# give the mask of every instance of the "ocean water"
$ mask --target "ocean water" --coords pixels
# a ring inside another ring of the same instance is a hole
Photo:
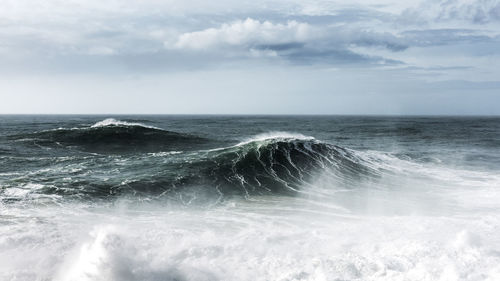
[[[315,280],[500,280],[500,118],[493,117],[256,116],[11,116],[0,116],[0,280]]]

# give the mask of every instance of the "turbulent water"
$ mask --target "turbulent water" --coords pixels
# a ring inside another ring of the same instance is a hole
[[[500,118],[456,117],[228,116],[58,116],[0,116],[0,280],[365,280],[500,280]]]

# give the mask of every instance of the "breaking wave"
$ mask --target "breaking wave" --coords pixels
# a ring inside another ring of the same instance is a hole
[[[154,165],[147,161],[158,161],[158,154],[151,154],[146,158],[139,161],[137,165],[130,168],[133,172],[122,172],[126,175],[132,175],[115,182],[94,180],[88,176],[79,181],[73,180],[66,186],[53,186],[43,189],[43,192],[67,195],[108,197],[125,194],[142,197],[160,197],[166,195],[170,198],[182,197],[215,198],[221,199],[230,196],[242,196],[246,198],[263,195],[294,195],[303,191],[320,176],[326,175],[340,184],[347,184],[366,178],[377,176],[377,171],[353,151],[301,135],[279,134],[269,135],[262,135],[230,147],[186,153],[179,152],[164,154],[166,159],[172,160]]]
[[[151,126],[148,126],[142,123],[135,122],[123,121],[117,120],[113,118],[107,118],[92,125],[91,128],[105,127],[110,126],[126,126],[124,127],[136,126],[154,129],[161,130],[163,129]]]
[[[301,135],[281,134],[267,134],[258,136],[253,139],[243,142],[235,146],[215,151],[209,158],[200,163],[203,167],[199,167],[205,177],[211,179],[223,194],[242,193],[247,196],[258,194],[274,193],[289,194],[300,192],[302,187],[306,186],[322,174],[326,173],[340,181],[348,181],[357,180],[362,177],[375,175],[375,171],[370,168],[361,158],[357,157],[354,152],[338,146],[319,141],[313,138]]]
[[[87,151],[103,153],[126,152],[152,152],[170,150],[179,150],[188,149],[194,145],[206,143],[206,139],[196,136],[169,131],[139,123],[120,121],[113,119],[106,119],[90,126],[77,128],[61,128],[33,133],[13,136],[11,138],[40,146],[55,147],[76,147]]]

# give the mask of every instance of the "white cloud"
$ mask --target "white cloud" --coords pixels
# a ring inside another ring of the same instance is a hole
[[[423,22],[428,21],[442,22],[451,21],[478,24],[483,24],[500,21],[500,1],[496,0],[442,0],[438,1],[434,0],[428,0],[421,3],[415,8],[411,8],[406,10],[402,13],[402,17],[408,20],[415,19]]]
[[[455,0],[453,1],[441,1],[441,10],[438,16],[441,19],[462,19],[472,21],[476,23],[484,23],[497,20],[500,20],[500,2],[497,0]]]
[[[113,49],[105,46],[94,46],[96,47],[92,47],[88,50],[88,54],[93,55],[112,55],[116,53],[117,52]]]
[[[282,60],[295,64],[306,65],[317,64],[321,65],[356,64],[376,65],[385,64],[399,64],[399,62],[365,54],[361,55],[352,51],[352,46],[366,46],[387,49],[393,52],[405,50],[407,47],[404,40],[387,31],[378,31],[373,29],[360,27],[355,24],[308,23],[295,20],[290,20],[283,22],[262,21],[250,18],[223,23],[216,27],[182,33],[178,34],[173,40],[169,40],[164,43],[167,52],[174,51],[192,55],[196,53],[218,58],[222,61],[226,59],[233,60],[244,59],[261,60]]]
[[[166,48],[172,47],[179,49],[193,49],[197,50],[223,46],[241,46],[268,45],[304,42],[314,36],[312,28],[309,24],[295,21],[289,21],[285,24],[275,24],[269,21],[260,21],[249,18],[246,19],[224,24],[218,28],[210,28],[199,31],[184,33],[179,36],[177,41],[171,47],[168,42]]]

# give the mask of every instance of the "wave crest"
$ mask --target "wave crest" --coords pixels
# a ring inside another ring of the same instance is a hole
[[[238,144],[237,145],[237,146],[241,146],[249,143],[256,142],[274,141],[279,140],[314,140],[315,138],[310,136],[306,136],[302,134],[276,131],[277,132],[270,132],[259,134],[255,136],[243,141]]]
[[[150,126],[140,123],[123,121],[117,120],[113,118],[108,118],[101,121],[99,121],[92,125],[90,128],[94,128],[110,126],[137,126],[154,129],[163,130],[161,129],[156,127]]]

